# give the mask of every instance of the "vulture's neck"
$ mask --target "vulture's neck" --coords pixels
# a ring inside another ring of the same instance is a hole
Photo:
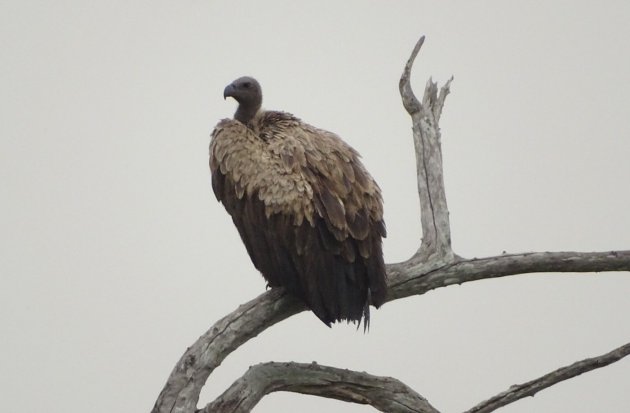
[[[246,125],[253,119],[260,108],[262,104],[239,104],[238,108],[234,116],[235,119]]]

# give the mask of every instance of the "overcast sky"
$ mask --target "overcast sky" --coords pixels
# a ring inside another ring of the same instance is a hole
[[[236,103],[222,100],[223,87],[240,75],[254,75],[262,83],[266,108],[286,110],[319,127],[336,132],[358,150],[383,191],[388,232],[384,247],[387,263],[407,259],[419,246],[420,226],[410,122],[396,90],[402,67],[419,35],[428,36],[412,76],[419,95],[429,75],[440,82],[455,77],[441,120],[445,178],[455,252],[468,258],[509,252],[630,249],[630,81],[630,2],[624,1],[317,1],[54,1],[0,1],[0,328],[0,395],[4,412],[148,412],[179,357],[213,322],[265,290],[265,282],[253,267],[228,215],[212,194],[207,163],[209,134],[217,120],[232,115]],[[369,335],[347,325],[328,328],[306,311],[268,330],[233,353],[211,377],[200,402],[210,401],[253,364],[264,361],[310,361],[400,378],[444,412],[462,411],[501,391],[579,359],[604,353],[630,340],[630,275],[625,273],[527,275],[450,287],[388,304],[373,313]],[[630,359],[609,367],[586,374],[503,409],[502,413],[630,411]],[[369,412],[371,408],[282,392],[265,398],[255,412]]]

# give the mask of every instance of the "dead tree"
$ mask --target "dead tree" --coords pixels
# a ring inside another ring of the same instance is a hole
[[[252,367],[215,400],[198,410],[197,406],[201,390],[210,375],[231,352],[269,327],[307,308],[280,289],[272,289],[243,305],[218,321],[185,352],[172,371],[153,408],[152,413],[249,412],[266,394],[277,391],[290,391],[370,405],[383,412],[440,412],[417,392],[394,378],[374,376],[366,373],[339,369],[316,364],[282,363],[263,363]],[[422,240],[416,253],[405,262],[388,265],[388,301],[424,293],[441,287],[484,279],[528,273],[630,271],[630,251],[582,252],[534,252],[502,255],[478,259],[465,259],[455,254],[451,247],[450,225],[444,187],[439,122],[452,78],[438,91],[437,85],[429,78],[421,101],[415,96],[410,84],[410,75],[413,63],[424,41],[422,36],[415,46],[405,66],[399,85],[402,101],[413,122],[413,135],[417,164],[417,178],[421,209]],[[466,413],[485,413],[528,396],[562,381],[615,362],[630,354],[630,342],[605,354],[577,362],[525,383],[511,386],[506,390],[469,409]]]

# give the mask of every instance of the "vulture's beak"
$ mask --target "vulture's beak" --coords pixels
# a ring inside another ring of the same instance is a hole
[[[231,85],[226,86],[223,93],[224,99],[224,100],[228,97],[232,97],[234,96],[235,88],[233,84],[229,84]]]

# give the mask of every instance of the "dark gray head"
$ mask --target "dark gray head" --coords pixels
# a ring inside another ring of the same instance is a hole
[[[224,88],[224,98],[231,97],[235,99],[239,104],[238,108],[234,116],[235,119],[245,124],[247,124],[255,115],[260,108],[262,103],[262,91],[259,83],[252,77],[245,76],[237,79]]]

